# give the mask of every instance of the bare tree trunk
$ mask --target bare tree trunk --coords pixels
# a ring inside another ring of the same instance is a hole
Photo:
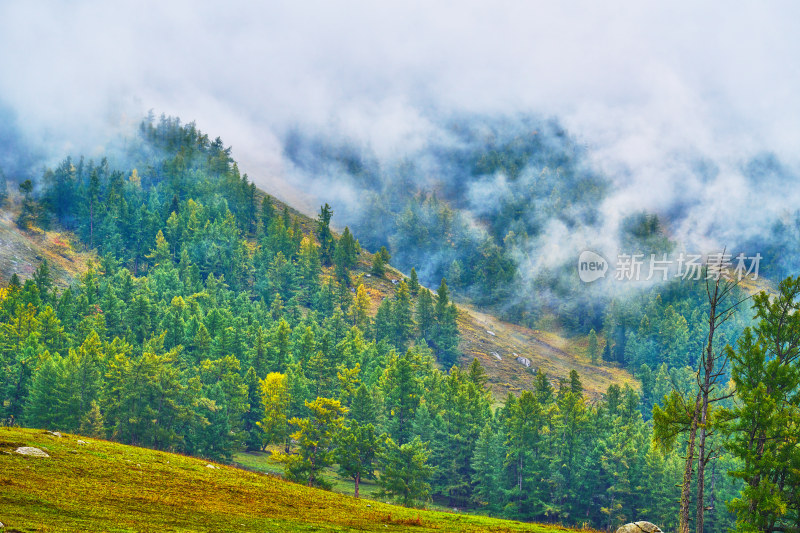
[[[714,365],[715,359],[713,349],[713,342],[717,321],[717,306],[719,298],[719,279],[717,279],[714,288],[713,294],[709,292],[709,334],[703,361],[703,380],[700,384],[700,393],[701,397],[700,408],[698,458],[697,491],[696,516],[696,533],[703,533],[704,527],[704,509],[705,467],[707,462],[706,447],[706,441],[708,434],[708,415],[710,391],[714,381]]]
[[[689,533],[689,520],[691,497],[691,485],[694,461],[695,442],[698,426],[698,422],[697,415],[701,398],[699,393],[695,403],[689,434],[689,441],[687,447],[684,472],[681,491],[679,525],[679,533]]]

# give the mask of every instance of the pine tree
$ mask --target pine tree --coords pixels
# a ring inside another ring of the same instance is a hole
[[[19,189],[23,194],[23,200],[20,214],[15,223],[22,229],[28,229],[36,223],[38,212],[38,207],[33,197],[33,183],[28,179],[19,184]]]
[[[382,261],[385,265],[390,263],[391,256],[385,246],[381,246],[381,247],[378,253],[381,257]]]
[[[369,331],[370,325],[370,320],[369,311],[371,303],[369,296],[363,284],[360,283],[356,291],[356,296],[353,308],[352,307],[353,320],[353,324],[363,332]]]
[[[33,378],[25,410],[27,424],[33,427],[60,429],[68,429],[64,422],[70,414],[66,411],[69,392],[69,384],[65,378],[66,372],[63,358],[56,354],[52,356],[48,353],[43,355],[43,362]],[[3,397],[8,397],[5,392]]]
[[[336,246],[333,256],[334,270],[337,280],[342,284],[347,287],[351,286],[351,281],[349,271],[347,252],[345,248],[342,244],[342,238]]]
[[[299,272],[299,280],[301,284],[303,295],[303,300],[305,304],[311,304],[320,289],[319,277],[321,265],[318,246],[308,237],[305,237],[301,240],[298,260]]]
[[[739,461],[739,466],[731,474],[745,483],[741,495],[730,503],[731,510],[735,512],[737,531],[795,531],[800,520],[800,454],[798,450],[798,421],[800,417],[800,365],[800,277],[781,281],[778,297],[773,297],[763,292],[754,297],[757,325],[746,329],[735,350],[728,346],[728,355],[732,363],[732,379],[736,387],[737,403],[726,412],[728,441],[727,446]]]
[[[457,362],[459,357],[458,344],[458,330],[456,321],[458,312],[454,304],[449,303],[449,292],[445,279],[443,279],[438,290],[434,308],[435,324],[431,341],[438,360],[439,360],[443,367],[448,368]]]
[[[392,336],[393,344],[401,351],[405,350],[411,338],[414,327],[412,315],[411,300],[408,288],[404,280],[399,282],[392,306],[392,326],[393,334]]]
[[[335,243],[333,235],[330,229],[330,221],[334,212],[326,202],[324,205],[320,207],[320,212],[317,218],[317,235],[320,246],[320,254],[322,262],[326,266],[332,264]]]
[[[373,424],[376,420],[376,416],[374,404],[369,392],[365,384],[361,383],[355,392],[350,406],[349,419],[358,424],[364,426],[369,424]]]
[[[261,205],[260,214],[262,231],[266,231],[270,226],[275,216],[275,209],[269,197],[265,196],[262,200]]]
[[[410,351],[399,357],[393,356],[382,378],[381,387],[385,396],[385,405],[387,418],[386,427],[394,440],[400,446],[410,441],[412,436],[412,425],[416,410],[419,404],[422,391],[420,382],[415,374]]]
[[[569,380],[570,384],[569,386],[570,392],[578,396],[582,396],[583,390],[583,386],[577,371],[573,369],[569,374]]]
[[[151,260],[154,267],[159,266],[172,266],[172,255],[169,243],[168,243],[161,230],[159,230],[156,236],[156,246],[146,257]]]
[[[475,498],[478,504],[487,506],[492,511],[500,510],[503,497],[503,463],[506,455],[504,443],[505,437],[503,433],[494,429],[487,423],[482,430],[476,443],[471,465],[474,471],[473,480],[476,484],[475,489]]]
[[[360,246],[358,242],[351,233],[348,227],[346,227],[336,246],[342,250],[341,254],[344,265],[347,269],[351,269],[355,267],[360,250]]]
[[[383,278],[386,270],[385,266],[386,264],[381,253],[377,253],[373,256],[373,260],[371,268],[371,274],[376,277]]]
[[[544,452],[547,446],[545,435],[546,419],[545,408],[535,395],[525,390],[517,401],[507,406],[506,432],[506,455],[505,464],[506,470],[513,483],[508,493],[513,515],[522,518],[531,519],[542,514],[546,506],[547,497],[545,491],[546,487],[539,482],[546,476],[547,467],[547,458]]]
[[[44,303],[50,303],[53,290],[54,281],[49,266],[48,262],[45,258],[38,268],[34,271],[33,278],[39,293],[40,297]]]
[[[105,435],[104,418],[96,400],[92,400],[88,411],[81,419],[79,430],[79,433],[86,436],[97,438],[103,438]]]
[[[287,374],[272,372],[260,382],[261,404],[263,408],[262,417],[257,423],[263,432],[261,449],[264,449],[268,444],[283,443],[288,439],[288,412],[290,401]]]
[[[252,365],[248,370],[245,376],[244,381],[247,387],[247,409],[242,418],[242,429],[245,434],[245,446],[247,451],[253,451],[261,449],[263,445],[263,431],[258,424],[264,416],[265,412],[261,394],[261,384],[257,374]]]
[[[384,339],[390,341],[394,335],[394,331],[392,303],[388,298],[384,298],[378,308],[375,318],[375,340],[379,342]]]
[[[359,499],[360,480],[374,478],[375,461],[380,449],[380,438],[376,435],[374,426],[370,424],[363,426],[353,421],[349,426],[344,427],[338,438],[338,444],[333,459],[339,466],[339,474],[350,478],[354,481],[354,496]]]
[[[597,335],[594,329],[591,329],[589,333],[588,340],[588,346],[587,351],[590,358],[592,364],[598,364],[598,358],[599,354],[598,341]]]
[[[411,295],[415,297],[417,296],[421,288],[421,286],[419,282],[417,272],[413,266],[410,273],[410,277],[408,285]]]
[[[431,488],[429,481],[434,472],[434,468],[426,462],[431,452],[418,436],[411,441],[399,446],[391,437],[386,440],[380,457],[382,468],[382,474],[379,480],[380,494],[385,496],[394,497],[397,501],[406,506],[411,506],[418,502],[424,502],[428,500]]]
[[[322,470],[332,464],[335,450],[334,443],[336,437],[342,429],[346,408],[342,407],[339,401],[326,398],[318,398],[312,402],[304,403],[309,411],[309,418],[294,418],[290,420],[291,425],[297,428],[290,437],[297,442],[297,454],[280,456],[285,465],[285,471],[287,478],[293,481],[305,483],[310,487],[329,487],[328,483],[321,475]]]
[[[419,337],[428,341],[432,341],[435,328],[435,316],[433,299],[430,292],[424,288],[420,291],[417,303],[415,316],[417,325]]]
[[[290,325],[285,319],[281,319],[273,328],[272,333],[272,338],[270,342],[271,349],[270,370],[277,372],[285,372],[288,365],[291,361],[290,345],[291,329]]]

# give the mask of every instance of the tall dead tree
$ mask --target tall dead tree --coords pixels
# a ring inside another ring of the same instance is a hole
[[[721,326],[732,317],[737,307],[749,297],[740,297],[736,290],[740,280],[727,279],[720,265],[710,265],[715,275],[710,276],[708,266],[706,270],[706,292],[709,304],[708,321],[708,334],[698,361],[696,376],[697,389],[692,393],[683,393],[674,385],[672,391],[665,399],[663,407],[655,406],[653,411],[654,429],[654,441],[665,449],[670,449],[675,446],[679,435],[686,434],[686,450],[680,500],[679,533],[689,533],[692,492],[691,487],[696,461],[697,475],[697,491],[695,532],[703,533],[705,517],[705,468],[719,450],[709,442],[714,432],[711,416],[711,405],[732,396],[732,392],[724,390],[728,385],[723,382],[728,362],[726,350],[715,350],[715,336]]]

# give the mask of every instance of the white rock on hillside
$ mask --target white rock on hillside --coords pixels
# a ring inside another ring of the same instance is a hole
[[[35,457],[50,457],[47,453],[40,449],[35,447],[20,447],[15,450],[16,453],[23,455],[27,455]]]
[[[663,533],[661,529],[657,526],[649,522],[643,521],[638,522],[626,524],[617,529],[616,533]]]

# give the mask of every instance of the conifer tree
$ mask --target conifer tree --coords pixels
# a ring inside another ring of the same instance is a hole
[[[345,227],[344,232],[336,244],[337,248],[342,250],[341,254],[341,258],[346,268],[351,269],[355,267],[360,249],[360,245],[350,232],[349,227]]]
[[[449,302],[449,292],[445,279],[443,279],[438,290],[434,308],[435,324],[432,341],[437,358],[444,367],[448,368],[457,362],[459,354],[458,349],[458,330],[456,321],[458,312],[454,304]]]
[[[381,456],[382,474],[379,480],[382,495],[393,497],[404,506],[411,506],[418,502],[424,502],[428,500],[431,488],[429,481],[434,472],[434,468],[426,462],[431,452],[418,436],[409,442],[400,445],[390,438],[386,440]]]
[[[335,244],[333,235],[330,229],[330,221],[334,212],[326,202],[324,205],[320,207],[320,212],[317,218],[317,235],[320,246],[320,255],[323,264],[327,266],[331,265],[333,259],[334,247]]]
[[[421,285],[420,285],[417,273],[414,267],[412,267],[411,270],[408,284],[409,290],[412,296],[416,297],[420,291]]]
[[[66,371],[63,358],[57,354],[51,356],[48,352],[43,357],[43,361],[32,382],[25,411],[27,424],[33,427],[60,429],[68,429],[63,421],[70,415],[66,411],[67,405],[69,382],[65,379]],[[4,397],[8,396],[4,390]]]
[[[288,412],[290,401],[288,382],[286,374],[271,372],[260,383],[261,403],[263,407],[262,418],[257,423],[262,431],[262,450],[269,444],[285,443],[289,435]]]
[[[392,303],[388,298],[384,298],[378,308],[375,318],[375,340],[379,342],[384,339],[390,341],[394,335]]]
[[[380,449],[380,440],[372,424],[361,425],[353,421],[341,431],[338,440],[338,444],[334,454],[334,460],[339,466],[339,473],[352,479],[354,483],[354,496],[358,499],[361,479],[374,478],[375,461]]]
[[[366,385],[362,382],[356,390],[350,406],[349,419],[362,426],[375,423],[376,417],[375,408],[371,397]]]
[[[385,261],[380,253],[376,253],[373,257],[373,260],[371,268],[371,273],[374,277],[383,278],[385,274]]]
[[[421,385],[415,373],[411,358],[410,351],[399,357],[393,356],[382,378],[381,387],[385,396],[385,404],[387,415],[387,421],[386,426],[392,438],[400,446],[410,441],[412,436],[412,425],[415,413],[420,401]]]
[[[598,356],[600,355],[598,345],[598,340],[597,335],[594,329],[591,329],[589,333],[588,340],[588,346],[587,350],[592,364],[598,364]]]
[[[39,293],[41,300],[45,303],[50,303],[52,294],[54,281],[49,266],[48,262],[45,258],[35,271],[34,270],[33,278]]]
[[[105,435],[104,419],[102,413],[96,400],[92,400],[90,407],[86,414],[82,417],[80,422],[79,433],[86,436],[97,438],[103,438]]]
[[[392,306],[392,326],[393,334],[392,336],[393,344],[401,351],[405,350],[411,338],[413,332],[414,326],[412,315],[411,300],[409,290],[404,280],[399,282]]]
[[[291,361],[290,345],[291,329],[290,325],[285,319],[281,319],[273,328],[272,333],[272,338],[270,342],[271,349],[270,370],[277,372],[285,372],[288,365]]]
[[[336,277],[340,284],[349,287],[351,283],[348,262],[347,253],[344,246],[341,245],[341,238],[339,242],[336,246],[333,256],[334,270]]]
[[[329,483],[321,476],[322,470],[331,465],[334,459],[335,445],[335,439],[341,430],[347,409],[341,406],[340,401],[321,397],[305,404],[309,412],[309,418],[292,418],[289,423],[297,429],[292,433],[291,438],[297,441],[297,454],[285,455],[280,457],[284,463],[287,478],[294,481],[304,483],[311,487],[329,487]]]
[[[370,325],[370,319],[369,312],[371,301],[363,284],[359,284],[358,289],[357,287],[355,301],[352,309],[353,317],[353,324],[363,332],[369,331]]]
[[[264,416],[265,410],[262,399],[261,390],[261,384],[257,374],[252,365],[248,370],[245,376],[244,381],[247,388],[247,411],[243,414],[242,421],[242,429],[245,434],[244,444],[247,451],[255,451],[262,448],[264,432],[258,424]]]
[[[260,213],[262,231],[266,231],[270,226],[275,216],[275,209],[272,202],[268,196],[266,196],[262,199]]]
[[[800,454],[798,450],[798,422],[800,416],[800,318],[800,278],[790,277],[781,282],[777,298],[762,292],[754,297],[757,325],[746,329],[735,350],[728,346],[728,355],[732,362],[732,377],[739,401],[725,413],[729,421],[725,431],[730,437],[727,445],[740,464],[731,474],[745,483],[740,496],[731,502],[730,507],[736,515],[737,530],[770,532],[795,531],[800,520]]]
[[[418,334],[420,338],[430,342],[434,340],[433,335],[435,328],[435,320],[434,303],[430,291],[424,288],[420,291],[417,303],[415,317],[418,329]]]
[[[487,506],[490,510],[499,511],[503,495],[503,462],[505,458],[504,433],[493,429],[488,422],[482,430],[476,443],[475,450],[472,460],[471,465],[475,473],[472,480],[476,483],[475,492],[475,498],[478,504]]]

